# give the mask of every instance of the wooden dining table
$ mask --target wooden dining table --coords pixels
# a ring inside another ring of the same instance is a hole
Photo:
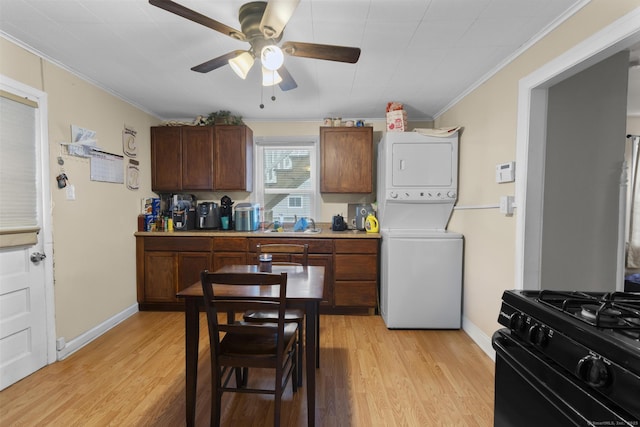
[[[315,426],[315,389],[316,347],[319,343],[316,326],[319,319],[319,304],[323,297],[324,283],[324,266],[307,266],[275,265],[271,268],[273,273],[286,272],[288,277],[287,282],[287,306],[304,310],[306,319],[305,324],[305,347],[306,371],[308,426]],[[203,290],[199,281],[177,293],[177,297],[185,300],[186,398],[186,425],[195,427],[197,376],[200,328],[199,312],[204,309]],[[258,265],[227,265],[215,271],[217,273],[237,273],[258,272]],[[240,289],[233,292],[241,292]]]

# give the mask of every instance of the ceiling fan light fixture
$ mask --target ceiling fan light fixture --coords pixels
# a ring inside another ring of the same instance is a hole
[[[228,63],[235,73],[242,79],[246,79],[247,75],[249,71],[252,67],[255,61],[253,56],[248,52],[244,52],[230,59],[229,59]]]
[[[261,52],[261,61],[264,68],[274,71],[278,69],[283,65],[284,59],[284,55],[282,51],[278,46],[274,45],[268,45],[263,48]]]
[[[262,85],[265,86],[272,86],[281,83],[283,80],[279,73],[275,70],[270,70],[264,67],[262,69],[262,74],[263,78]]]
[[[275,39],[279,37],[299,4],[300,0],[269,0],[265,9],[259,26],[260,30],[266,38],[270,38]]]

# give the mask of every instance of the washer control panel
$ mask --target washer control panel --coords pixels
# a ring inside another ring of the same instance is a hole
[[[413,202],[440,202],[444,201],[451,202],[456,200],[457,196],[456,192],[450,189],[394,189],[392,190],[387,190],[387,200]]]

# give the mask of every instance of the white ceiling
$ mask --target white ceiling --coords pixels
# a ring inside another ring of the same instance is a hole
[[[248,43],[234,40],[206,27],[151,5],[145,0],[0,0],[0,33],[162,119],[190,119],[219,110],[228,110],[250,120],[318,120],[328,116],[348,118],[383,118],[387,101],[403,102],[410,119],[431,119],[553,24],[568,11],[585,2],[577,0],[302,0],[286,28],[282,40],[361,47],[362,53],[357,65],[286,56],[285,63],[299,87],[283,93],[278,87],[266,87],[261,95],[259,67],[254,65],[246,80],[240,80],[227,65],[204,75],[189,68],[233,50],[248,48]],[[237,13],[244,0],[176,0],[180,4],[239,30]]]

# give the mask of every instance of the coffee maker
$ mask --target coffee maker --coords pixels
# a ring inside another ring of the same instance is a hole
[[[365,226],[366,218],[371,214],[375,215],[375,211],[370,204],[361,204],[351,205],[350,203],[349,208],[350,212],[354,212],[354,216],[352,218],[351,223],[354,228],[361,231],[365,231]]]
[[[220,217],[222,223],[227,225],[227,229],[234,230],[233,219],[233,209],[232,207],[234,202],[226,195],[221,198],[220,205]],[[221,219],[223,218],[228,218],[225,220]]]
[[[179,231],[185,231],[195,229],[196,221],[196,211],[195,207],[196,203],[196,199],[194,195],[180,194],[173,194],[169,200],[170,205],[169,207],[169,211],[173,224],[174,230]]]

